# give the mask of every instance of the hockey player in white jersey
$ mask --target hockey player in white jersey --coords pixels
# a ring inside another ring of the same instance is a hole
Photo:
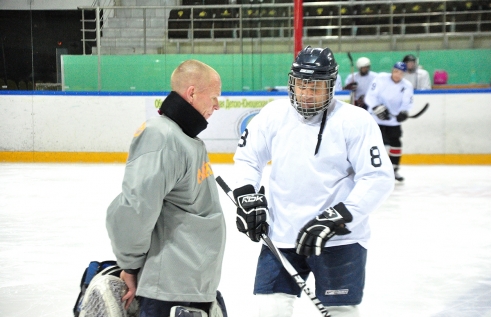
[[[403,78],[404,74],[407,70],[405,62],[397,62],[394,66],[391,73],[380,73],[374,80],[370,89],[365,96],[365,103],[379,126],[394,169],[395,179],[402,182],[405,179],[398,173],[400,160],[402,153],[402,144],[401,140],[402,134],[401,123],[407,119],[408,113],[413,108],[413,87],[409,81]]]
[[[342,81],[342,79],[340,75],[338,73],[335,83],[334,92],[343,90]]]
[[[391,192],[394,186],[392,166],[384,147],[379,128],[367,111],[334,99],[334,87],[338,71],[338,66],[330,49],[314,48],[307,46],[296,57],[289,74],[289,99],[280,99],[270,102],[251,121],[243,133],[234,157],[237,183],[234,196],[238,202],[247,201],[246,205],[239,203],[237,211],[237,228],[253,241],[259,241],[262,233],[266,233],[304,280],[312,273],[316,280],[316,295],[334,317],[359,316],[357,306],[362,300],[364,286],[367,245],[370,234],[368,222],[369,214],[378,208]],[[258,304],[258,317],[292,317],[294,300],[302,291],[267,247],[263,246],[258,260],[254,290]],[[260,183],[264,167],[272,160],[272,165],[266,193]]]
[[[403,60],[407,67],[407,71],[404,74],[404,78],[408,80],[412,85],[415,90],[431,90],[431,82],[430,77],[428,71],[424,70],[418,63],[416,56],[409,54],[404,57]]]
[[[364,103],[364,97],[366,93],[370,87],[372,81],[377,75],[377,73],[370,70],[371,65],[371,61],[366,57],[361,57],[357,60],[356,65],[358,72],[353,74],[349,74],[345,82],[344,90],[351,90],[355,92],[354,102],[356,106],[368,109]]]

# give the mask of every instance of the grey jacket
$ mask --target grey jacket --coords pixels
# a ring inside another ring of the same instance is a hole
[[[219,200],[217,188],[204,143],[199,138],[187,136],[176,122],[164,115],[149,120],[137,131],[131,145],[123,182],[122,191],[108,207],[106,225],[118,265],[124,269],[141,269],[138,278],[137,295],[167,301],[179,301],[206,302],[214,300],[220,279],[225,242],[225,223]]]

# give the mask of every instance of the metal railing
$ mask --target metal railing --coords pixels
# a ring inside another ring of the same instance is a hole
[[[306,2],[303,6],[303,24],[304,40],[355,41],[377,39],[384,39],[391,42],[403,38],[425,39],[429,38],[442,39],[445,48],[449,38],[465,36],[471,38],[482,36],[491,36],[491,5],[489,1],[470,1],[400,0],[398,1],[340,1]],[[117,17],[120,10],[142,11],[134,19],[142,19],[141,24],[143,43],[143,53],[147,52],[148,43],[156,42],[160,45],[186,43],[193,48],[197,43],[219,41],[233,43],[248,41],[293,41],[293,4],[263,3],[262,4],[234,5],[221,6],[217,5],[199,6],[109,6],[81,7],[83,22],[85,10],[95,10],[94,28],[88,28],[82,23],[84,54],[86,43],[94,41],[99,53],[101,45],[102,26],[113,17]],[[162,36],[155,38],[148,36],[149,27],[148,23],[149,19],[163,19]],[[151,11],[166,9],[170,13],[159,17],[151,17]]]
[[[113,0],[94,0],[91,7],[85,8],[81,10],[82,15],[81,20],[82,30],[81,28],[82,34],[83,54],[86,55],[86,44],[95,43],[97,48],[101,47],[97,42],[97,37],[100,33],[105,20],[112,16],[113,12],[112,10],[101,11],[101,10],[97,8],[113,8],[115,1]],[[86,17],[85,11],[94,11],[96,17]]]

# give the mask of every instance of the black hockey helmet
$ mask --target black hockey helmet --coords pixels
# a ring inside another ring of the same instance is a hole
[[[415,56],[413,54],[409,54],[407,55],[403,58],[403,62],[406,63],[410,61],[416,62],[415,61],[417,60]]]
[[[291,74],[298,78],[307,79],[313,79],[317,80],[322,79],[326,80],[329,79],[336,79],[338,72],[338,66],[334,58],[332,51],[328,48],[323,49],[319,48],[312,48],[309,46],[300,51],[292,65],[290,74]]]
[[[303,116],[307,118],[317,114],[327,109],[332,104],[334,93],[334,88],[338,73],[338,65],[335,60],[332,51],[328,48],[313,48],[308,46],[300,51],[292,65],[289,75],[289,95],[292,106]],[[320,104],[315,103],[308,106],[302,107],[297,100],[295,93],[295,86],[299,87],[299,82],[304,86],[313,83],[325,88],[325,100]],[[325,85],[320,84],[319,82],[325,82]]]

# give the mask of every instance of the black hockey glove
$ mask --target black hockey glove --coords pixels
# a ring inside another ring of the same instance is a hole
[[[390,115],[387,108],[383,105],[378,105],[373,108],[373,113],[381,120],[389,120],[390,116]]]
[[[245,185],[245,186],[235,189],[233,193],[238,206],[236,220],[236,224],[239,231],[246,234],[253,242],[260,242],[261,234],[268,233],[269,226],[267,222],[268,216],[267,200],[264,194],[264,187],[261,187],[260,191],[257,193],[252,185]]]
[[[358,83],[356,82],[352,82],[350,83],[344,87],[343,86],[343,90],[348,90],[355,91],[357,89]]]
[[[344,225],[344,224],[352,221],[352,216],[343,203],[340,203],[335,206],[327,209],[306,224],[299,232],[296,243],[296,253],[300,255],[311,256],[312,254],[319,255],[321,254],[322,249],[327,241],[336,234],[339,235],[345,235],[351,233]]]
[[[367,107],[364,101],[364,95],[360,96],[356,101],[355,99],[355,106],[362,108],[366,110],[367,108]]]
[[[408,116],[408,113],[405,111],[401,111],[396,117],[397,122],[402,122],[406,120],[407,120]]]

